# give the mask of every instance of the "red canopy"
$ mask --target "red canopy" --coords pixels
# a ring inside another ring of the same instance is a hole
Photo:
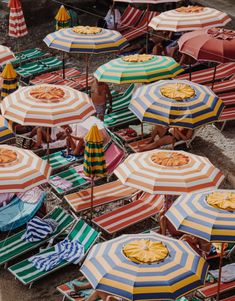
[[[25,21],[21,5],[21,2],[18,0],[10,0],[8,6],[10,7],[9,26],[9,36],[16,37],[21,37],[27,34],[28,32]]]

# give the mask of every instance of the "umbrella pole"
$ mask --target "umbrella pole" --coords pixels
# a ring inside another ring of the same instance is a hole
[[[93,205],[94,191],[94,178],[92,175],[91,182],[91,207],[90,214],[91,218],[90,218],[92,221],[93,213]]]
[[[217,66],[215,66],[213,75],[212,84],[212,91],[214,87],[215,78],[217,69]]]
[[[88,64],[88,60],[89,56],[88,58],[88,53],[85,54],[85,58],[86,70],[85,69],[86,77],[86,93],[88,93],[88,75],[89,69]]]
[[[63,72],[63,79],[65,79],[65,53],[63,52],[62,56],[62,60]]]
[[[46,133],[47,147],[47,161],[49,165],[50,161],[50,155],[49,142],[50,139],[49,135],[50,137],[49,131],[49,127],[46,128]]]
[[[141,122],[141,138],[143,141],[144,137],[144,133],[143,122]]]
[[[191,60],[190,58],[189,65],[189,81],[192,81],[192,71]]]
[[[216,301],[219,301],[220,297],[220,289],[221,283],[222,267],[223,262],[224,248],[224,243],[222,243],[221,250],[220,258],[219,267],[218,283],[217,290],[217,292]]]
[[[148,36],[149,38],[148,31],[148,26],[149,20],[147,20],[146,31],[146,53],[147,55],[149,51],[149,47]],[[149,4],[147,4],[147,14],[149,13],[150,7],[149,9]]]

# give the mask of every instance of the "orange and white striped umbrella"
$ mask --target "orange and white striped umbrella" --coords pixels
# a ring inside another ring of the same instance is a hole
[[[8,47],[0,45],[0,65],[2,65],[9,61],[13,60],[15,57],[12,51]]]
[[[182,151],[153,150],[147,152],[132,154],[121,164],[117,168],[114,172],[121,182],[126,185],[153,194],[179,195],[183,193],[198,192],[206,191],[218,187],[224,178],[223,174],[210,162],[207,158]]]
[[[208,7],[194,6],[190,6],[186,7],[181,7],[174,10],[170,10],[162,13],[156,17],[155,17],[150,21],[149,26],[156,30],[164,30],[177,32],[184,31],[190,31],[208,28],[217,27],[223,26],[228,23],[232,19],[225,13],[220,11],[213,8]]]
[[[21,88],[4,98],[1,107],[2,115],[8,119],[23,125],[29,125],[51,127],[80,122],[84,120],[95,113],[93,105],[88,95],[79,91],[73,89],[69,87],[65,86],[51,85],[45,84]]]
[[[31,151],[7,145],[0,145],[0,192],[22,192],[29,189],[47,182],[49,178],[51,172],[51,168],[49,164],[44,160],[43,160]]]

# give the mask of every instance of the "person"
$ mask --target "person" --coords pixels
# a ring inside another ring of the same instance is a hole
[[[9,121],[9,126],[11,126],[14,133],[19,134],[17,135],[21,135],[26,134],[31,132],[34,128],[33,126],[21,125],[17,123]]]
[[[109,29],[117,29],[120,24],[121,20],[121,14],[118,8],[116,8],[116,4],[114,3],[110,3],[108,12],[105,17],[104,19],[106,22],[108,30]]]
[[[91,86],[91,98],[96,110],[96,114],[99,119],[103,121],[104,119],[105,111],[106,107],[106,103],[107,97],[109,100],[109,113],[113,112],[112,111],[112,96],[109,89],[108,85],[106,83],[100,82],[95,78],[94,79]]]
[[[156,125],[153,130],[150,138],[144,146],[139,146],[138,150],[141,152],[144,151],[152,150],[158,148],[159,148],[164,145],[172,144],[172,148],[174,148],[174,144],[178,141],[182,141],[181,140],[185,141],[189,140],[192,136],[193,134],[193,130],[181,127],[175,128],[165,127],[167,126]],[[158,137],[158,139],[155,138]]]
[[[72,150],[74,156],[78,156],[82,154],[84,151],[85,146],[85,142],[83,138],[72,135],[72,129],[69,127],[68,127],[65,129],[66,137],[67,153],[69,154],[70,150]]]
[[[201,256],[205,258],[210,254],[211,250],[211,248],[212,244],[209,242],[201,238],[193,236],[194,235],[187,234],[185,234],[179,239],[185,241]]]

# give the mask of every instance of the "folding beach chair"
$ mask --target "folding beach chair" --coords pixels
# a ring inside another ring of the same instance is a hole
[[[85,75],[81,75],[81,76],[74,78],[71,79],[75,82],[75,83],[79,85],[80,89],[85,89],[86,87],[86,77]],[[88,87],[90,87],[92,83],[93,79],[93,77],[94,76],[90,75],[88,77]]]
[[[50,181],[50,185],[54,188],[57,193],[61,195],[61,194],[68,193],[68,192],[85,184],[87,184],[87,180],[86,180],[77,172],[75,168],[72,167],[68,169],[52,176],[51,175],[50,180],[53,180],[56,176],[58,179],[58,177],[65,181],[70,183],[71,186],[67,189],[65,189],[55,186],[52,181]]]
[[[71,78],[79,77],[81,74],[81,72],[76,68],[72,67],[70,68],[65,68],[65,77],[66,79]],[[63,74],[63,70],[58,70],[53,73],[57,75],[59,75],[62,79]]]
[[[45,239],[41,241],[32,243],[26,241],[21,238],[26,231],[25,229],[15,234],[8,237],[0,242],[0,265],[4,265],[6,266],[9,261],[21,255],[38,247],[59,235],[61,233],[65,231],[74,221],[73,217],[61,208],[57,207],[47,214],[44,218],[48,218],[52,219],[56,221],[58,225],[56,231]]]
[[[71,79],[61,79],[55,83],[58,85],[64,85],[70,87],[74,89],[79,89],[80,87],[80,85],[76,82]]]
[[[48,73],[42,74],[38,76],[37,76],[33,79],[31,79],[29,83],[32,85],[41,84],[53,84],[57,83],[57,82],[62,80],[60,76],[52,72],[50,72]]]
[[[23,63],[40,58],[44,56],[45,54],[44,52],[37,48],[31,48],[33,49],[28,49],[21,52],[15,54],[16,59],[10,62],[14,65],[17,65],[21,63]]]
[[[223,111],[220,117],[218,122],[222,122],[221,132],[222,131],[223,131],[225,126],[226,126],[227,121],[234,120],[235,120],[235,106],[233,107],[226,107]]]
[[[112,112],[115,112],[123,109],[127,109],[131,100],[133,93],[135,87],[134,84],[131,84],[123,94],[113,95],[112,102]],[[106,107],[108,110],[109,108],[109,102]]]
[[[213,87],[213,89],[211,84],[205,84],[213,90],[213,92],[217,94],[220,93],[220,94],[231,91],[235,91],[235,77],[231,77],[230,79],[221,81],[219,82],[214,83]]]
[[[114,127],[132,123],[138,121],[138,118],[127,108],[126,108],[119,111],[113,112],[104,116],[104,122],[105,126],[110,127]]]
[[[25,78],[37,75],[38,74],[48,71],[48,67],[45,65],[41,64],[37,61],[38,62],[33,62],[22,65],[19,67],[15,69],[18,75],[21,77]]]
[[[147,193],[143,193],[138,199],[128,204],[118,208],[112,211],[95,218],[92,221],[103,230],[109,234],[113,234],[123,229],[135,224],[148,218],[158,213],[161,209],[163,205],[164,201],[164,195],[151,195]]]
[[[234,106],[235,106],[235,91],[232,92],[224,93],[219,94],[218,92],[217,96],[221,98],[225,106],[225,107]]]
[[[218,283],[216,282],[211,284],[209,284],[197,290],[197,295],[204,299],[212,298],[212,297],[216,296],[218,287]],[[226,293],[234,289],[235,285],[235,281],[230,281],[232,282],[225,283],[221,283],[220,289],[220,293]],[[234,297],[234,296],[232,297],[229,297],[228,301],[232,300],[234,299],[229,299]]]
[[[44,65],[49,69],[51,70],[59,68],[63,67],[62,66],[62,61],[60,60],[56,57],[48,57],[50,58],[46,58],[39,61],[38,62]]]
[[[70,264],[64,260],[57,265],[57,266],[52,269],[48,271],[41,271],[35,268],[28,258],[24,260],[9,267],[8,270],[21,282],[25,285],[29,285],[31,287],[34,282],[46,276],[51,273],[60,269]],[[93,245],[97,240],[101,234],[96,231],[84,221],[80,219],[76,223],[66,238],[70,241],[77,240],[84,246],[85,256]],[[53,246],[43,251],[36,255],[49,253],[55,250]]]
[[[125,30],[129,30],[130,28],[134,28],[134,27],[140,19],[142,15],[143,11],[134,7],[130,5],[128,5],[128,6],[125,10],[121,17],[121,20],[119,25],[117,29],[117,30],[121,32]]]
[[[139,190],[123,185],[119,180],[112,182],[97,186],[94,187],[94,192],[93,207],[99,206],[108,203],[123,199],[127,199],[134,194]],[[90,197],[91,189],[87,188],[88,189],[81,190],[75,193],[69,194],[64,197],[66,201],[73,210],[73,211],[77,213],[85,210],[90,209],[91,203]]]

